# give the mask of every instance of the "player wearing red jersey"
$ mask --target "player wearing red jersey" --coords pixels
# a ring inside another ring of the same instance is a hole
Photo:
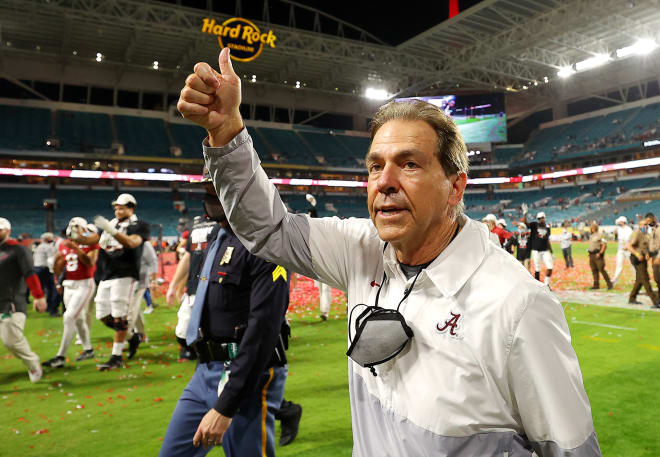
[[[79,244],[75,241],[86,233],[95,232],[96,228],[81,217],[75,217],[70,221],[66,231],[68,238],[60,244],[55,260],[54,268],[56,278],[64,272],[64,280],[62,284],[64,289],[64,302],[66,310],[63,316],[63,333],[59,350],[55,357],[43,363],[43,366],[55,368],[64,366],[66,353],[76,331],[76,329],[82,341],[83,351],[75,361],[80,361],[90,359],[94,356],[90,338],[90,330],[87,317],[89,311],[88,307],[95,289],[94,277],[99,250],[99,244],[88,245]]]

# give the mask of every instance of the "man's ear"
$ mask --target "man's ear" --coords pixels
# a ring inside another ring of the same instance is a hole
[[[457,205],[462,200],[466,186],[467,180],[467,174],[463,172],[460,172],[450,177],[451,189],[448,198],[448,203],[453,207]]]

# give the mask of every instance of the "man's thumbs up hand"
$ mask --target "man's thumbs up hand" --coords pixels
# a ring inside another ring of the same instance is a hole
[[[222,146],[228,143],[243,129],[243,124],[239,109],[241,101],[241,81],[233,69],[228,48],[224,48],[219,55],[219,62],[220,74],[207,63],[203,62],[197,63],[194,67],[194,73],[188,76],[184,87],[181,91],[177,107],[183,116],[206,129],[209,135],[209,142],[211,146]]]

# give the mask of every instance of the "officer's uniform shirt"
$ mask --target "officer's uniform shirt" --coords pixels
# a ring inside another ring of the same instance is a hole
[[[220,342],[239,342],[239,352],[229,365],[230,375],[214,408],[224,416],[233,417],[242,399],[253,392],[266,381],[266,370],[273,356],[289,301],[288,271],[282,267],[258,258],[248,252],[233,233],[227,228],[227,234],[221,242],[214,260],[201,322],[204,338]],[[209,244],[216,238],[218,230],[214,230],[214,235]]]
[[[545,225],[541,225],[536,221],[532,221],[527,224],[530,230],[530,244],[531,250],[540,251],[546,251],[550,249],[549,237],[550,235],[550,228],[547,224]]]
[[[597,253],[601,250],[603,244],[607,244],[606,243],[603,233],[597,232],[590,235],[588,252],[592,254]]]
[[[216,222],[208,219],[204,219],[193,226],[187,239],[185,249],[190,255],[188,278],[186,284],[186,295],[195,295],[202,266],[206,250],[210,239],[215,239],[220,228]]]
[[[650,236],[638,229],[637,228],[632,234],[629,241],[631,246],[644,256],[649,255],[650,251]]]

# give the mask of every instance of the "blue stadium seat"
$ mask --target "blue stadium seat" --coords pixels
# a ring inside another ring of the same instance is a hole
[[[46,148],[46,140],[52,136],[52,112],[48,109],[24,107],[10,106],[0,105],[0,148],[23,150],[34,150]]]
[[[119,115],[115,115],[114,120],[117,132],[118,139],[124,146],[125,154],[136,156],[171,157],[170,146],[168,136],[163,119]]]
[[[169,123],[168,125],[175,145],[180,147],[182,150],[182,156],[187,158],[202,159],[202,142],[207,134],[205,129],[196,125],[189,124]]]
[[[109,114],[68,111],[56,111],[56,136],[60,141],[60,145],[59,149],[66,151],[91,152],[96,148],[100,148],[109,149],[113,143],[111,121]]]

